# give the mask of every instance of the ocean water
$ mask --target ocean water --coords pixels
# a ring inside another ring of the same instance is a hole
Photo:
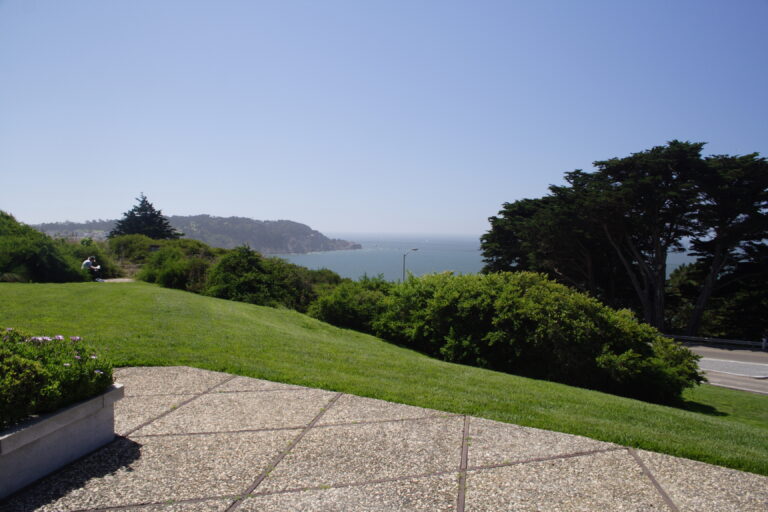
[[[403,256],[405,253],[405,271],[419,277],[425,274],[449,271],[459,274],[479,273],[483,266],[479,237],[455,235],[383,235],[334,233],[326,235],[332,238],[338,238],[362,244],[362,249],[301,254],[290,254],[276,255],[293,263],[312,269],[327,268],[346,278],[357,279],[365,275],[372,277],[382,275],[386,280],[395,281],[401,280],[403,275]]]
[[[481,272],[483,265],[479,236],[419,235],[387,235],[334,233],[326,236],[355,242],[362,245],[363,249],[302,254],[290,254],[276,255],[294,263],[312,269],[327,268],[346,278],[357,279],[365,275],[372,277],[380,275],[391,281],[401,281],[403,274],[403,255],[406,254],[405,261],[406,272],[417,276],[448,271],[458,274],[469,274]],[[694,259],[684,253],[669,253],[667,265],[667,275],[683,263],[691,263]]]

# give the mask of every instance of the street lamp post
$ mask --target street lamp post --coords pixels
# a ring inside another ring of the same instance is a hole
[[[406,268],[405,264],[406,260],[406,256],[411,252],[418,251],[418,248],[413,248],[403,254],[403,262],[402,281],[405,282],[406,276]]]

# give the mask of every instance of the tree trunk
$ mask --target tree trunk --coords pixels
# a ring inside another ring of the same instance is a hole
[[[665,324],[666,285],[666,265],[668,245],[657,242],[655,249],[655,266],[651,267],[654,273],[651,277],[654,283],[654,322],[652,325],[658,329],[663,331]]]
[[[700,329],[704,310],[708,301],[712,294],[717,277],[721,270],[725,262],[725,252],[719,243],[715,249],[713,260],[707,275],[703,282],[695,305],[688,322],[685,333],[688,337],[697,335]]]
[[[656,239],[653,258],[650,263],[644,259],[643,255],[638,249],[630,236],[626,235],[625,242],[630,252],[637,262],[639,272],[643,279],[645,296],[644,308],[645,314],[645,322],[661,330],[664,326],[665,285],[666,281],[666,248]]]
[[[649,291],[649,283],[646,275],[641,270],[641,277],[643,277],[643,284],[641,284],[636,273],[633,270],[631,265],[624,254],[621,248],[614,240],[607,226],[603,224],[604,231],[611,245],[616,252],[630,280],[642,307],[644,320],[649,324],[654,325],[654,317],[651,297]]]

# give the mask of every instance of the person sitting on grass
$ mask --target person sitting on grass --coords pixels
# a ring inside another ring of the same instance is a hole
[[[81,268],[87,270],[89,274],[90,274],[94,281],[100,282],[104,281],[100,277],[100,266],[96,264],[96,260],[94,256],[90,256],[82,263]]]

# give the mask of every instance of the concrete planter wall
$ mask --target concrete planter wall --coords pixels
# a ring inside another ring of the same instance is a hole
[[[122,384],[114,384],[102,394],[53,413],[44,415],[31,421],[5,431],[0,432],[0,499],[1,499],[63,466],[114,440],[114,402],[123,397],[124,392]]]

